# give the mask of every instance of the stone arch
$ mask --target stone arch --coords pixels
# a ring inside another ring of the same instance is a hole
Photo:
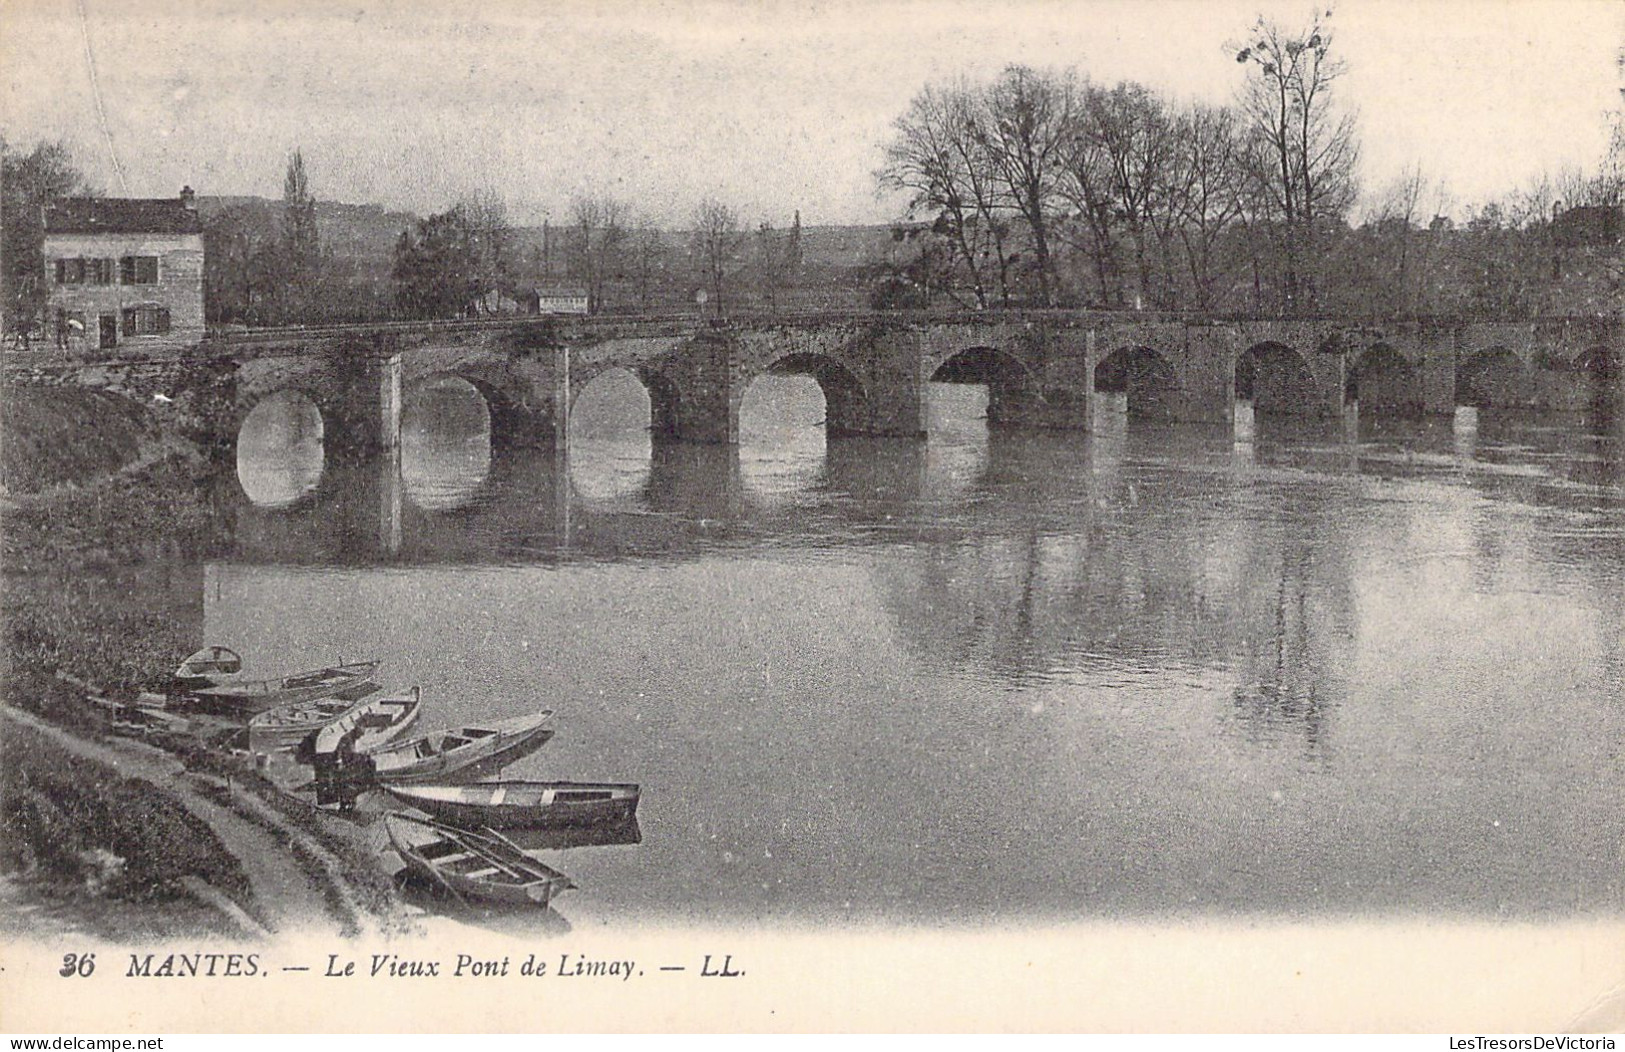
[[[673,438],[677,436],[680,393],[677,383],[668,375],[653,365],[619,365],[609,364],[591,373],[572,377],[569,395],[572,416],[578,399],[598,380],[617,373],[630,375],[640,383],[649,401],[648,429],[656,438]]]
[[[825,431],[828,438],[868,433],[870,426],[871,410],[868,393],[862,382],[852,370],[835,358],[815,352],[796,352],[776,358],[761,374],[771,376],[809,376],[817,382],[823,394],[825,405]],[[750,384],[746,384],[738,391],[741,402]]]
[[[1266,341],[1250,347],[1238,357],[1235,368],[1235,392],[1237,400],[1251,400],[1255,413],[1265,414],[1320,416],[1325,404],[1308,363],[1299,352],[1282,343]]]
[[[477,391],[484,401],[489,418],[491,442],[494,449],[542,447],[551,441],[552,406],[545,403],[538,405],[529,385],[523,377],[506,368],[494,369],[450,368],[414,375],[403,383],[403,404],[413,393],[438,382],[453,378],[466,383]]]
[[[233,438],[240,436],[244,427],[257,412],[266,412],[261,408],[297,399],[314,407],[319,424],[320,433],[318,437],[325,441],[333,437],[334,426],[333,421],[338,409],[318,386],[303,384],[289,384],[272,389],[257,391],[249,397],[239,399],[231,425]]]
[[[1349,367],[1345,381],[1345,402],[1358,402],[1362,416],[1375,415],[1420,415],[1425,404],[1420,369],[1388,344],[1378,343],[1365,350]]]
[[[1495,346],[1478,352],[1458,361],[1456,369],[1455,404],[1478,408],[1524,407],[1530,403],[1532,396],[1530,374],[1521,359],[1507,347]]]
[[[1120,393],[1127,395],[1127,410],[1130,417],[1164,420],[1176,419],[1178,412],[1178,405],[1182,392],[1177,372],[1167,358],[1148,346],[1125,346],[1113,352],[1096,365],[1092,379],[1093,390],[1097,392]]]
[[[493,442],[497,440],[501,420],[505,422],[514,415],[517,408],[505,393],[487,381],[450,371],[445,371],[415,377],[402,387],[402,408],[404,412],[413,399],[420,397],[426,392],[452,381],[463,383],[480,396],[487,415]]]
[[[985,384],[988,390],[987,422],[989,427],[1017,425],[1030,416],[1033,408],[1040,400],[1040,384],[1030,368],[1015,355],[991,347],[979,346],[965,349],[948,356],[938,364],[928,379],[935,382]]]
[[[328,434],[327,414],[315,393],[294,385],[267,392],[241,407],[233,434],[236,476],[243,493],[256,506],[275,509],[290,508],[315,492],[325,472]]]

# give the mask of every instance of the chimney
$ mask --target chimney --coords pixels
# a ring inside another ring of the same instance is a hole
[[[180,192],[179,199],[182,207],[191,211],[196,211],[195,197],[195,193],[190,186],[184,186]]]

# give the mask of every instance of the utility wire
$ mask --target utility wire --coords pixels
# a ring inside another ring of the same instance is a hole
[[[86,6],[85,0],[77,0],[83,41],[88,72],[100,126],[122,193],[128,195],[128,187],[123,169],[119,161],[109,127],[90,39]]]

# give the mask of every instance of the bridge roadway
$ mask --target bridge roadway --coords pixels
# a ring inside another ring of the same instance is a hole
[[[1002,311],[979,313],[856,312],[743,315],[717,321],[695,317],[526,317],[246,331],[211,335],[190,350],[164,359],[131,357],[92,362],[6,361],[7,379],[13,383],[80,384],[180,402],[223,447],[230,448],[245,418],[264,399],[283,392],[302,394],[321,412],[326,448],[344,460],[397,444],[402,406],[414,387],[456,375],[485,397],[498,447],[562,446],[572,405],[593,379],[618,368],[638,377],[648,392],[656,438],[726,444],[738,441],[738,408],[750,383],[764,374],[809,374],[823,389],[830,435],[923,436],[926,384],[932,380],[986,384],[989,427],[1088,429],[1092,399],[1101,391],[1124,394],[1131,416],[1228,425],[1241,398],[1261,413],[1330,418],[1356,400],[1363,416],[1449,413],[1459,404],[1590,413],[1617,411],[1625,393],[1621,316],[1485,321],[1437,318],[1372,321],[1344,318],[1287,319],[1080,311]]]

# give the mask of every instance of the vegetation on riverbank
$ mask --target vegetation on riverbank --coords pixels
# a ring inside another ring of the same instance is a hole
[[[32,388],[0,391],[4,430],[0,459],[6,481],[3,541],[6,646],[15,667],[66,671],[110,689],[139,687],[173,666],[191,649],[186,638],[200,591],[188,581],[174,581],[174,563],[163,556],[178,550],[201,551],[209,545],[217,512],[208,482],[206,453],[140,403],[99,390]]]
[[[102,764],[70,754],[34,730],[11,724],[0,741],[0,817],[9,833],[0,843],[0,856],[7,870],[51,878],[59,889],[73,888],[87,897],[153,903],[189,897],[179,880],[187,875],[199,878],[231,898],[246,901],[250,892],[246,876],[209,827],[151,783],[139,778],[126,778]]]
[[[4,443],[0,450],[0,481],[8,494],[39,492],[53,486],[68,484],[81,485],[114,473],[136,461],[145,444],[156,438],[156,427],[144,407],[131,400],[111,393],[73,388],[7,388],[0,392],[0,422],[4,429]]]
[[[185,413],[166,414],[116,396],[86,391],[29,391],[25,399],[5,398],[5,458],[16,484],[5,492],[3,601],[7,655],[0,696],[86,741],[118,747],[111,711],[86,700],[86,683],[117,698],[151,688],[196,647],[203,625],[202,555],[219,535],[214,463],[189,438]],[[0,895],[48,930],[91,930],[115,940],[187,932],[237,932],[237,927],[178,881],[193,876],[252,911],[255,895],[237,855],[180,794],[71,752],[37,732],[8,727],[0,757]],[[358,830],[281,793],[210,734],[154,733],[143,736],[183,764],[189,789],[264,831],[264,851],[290,851],[338,917],[351,915],[342,898],[376,918],[394,918],[394,889]]]

